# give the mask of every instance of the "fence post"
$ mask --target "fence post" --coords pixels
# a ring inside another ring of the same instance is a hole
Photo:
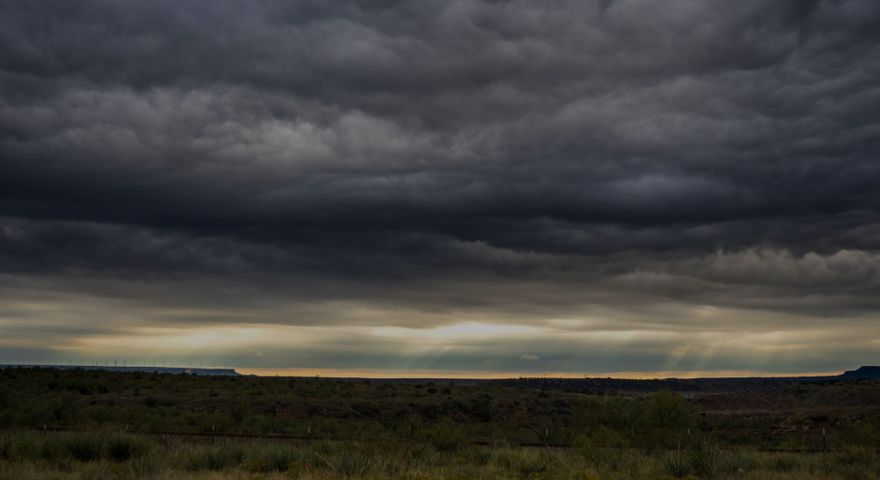
[[[826,429],[824,426],[822,429],[822,460],[823,468],[826,474],[829,473],[830,467],[828,462],[827,451],[827,442]]]

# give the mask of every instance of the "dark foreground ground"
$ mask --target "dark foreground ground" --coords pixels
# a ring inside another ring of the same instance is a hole
[[[880,478],[880,381],[835,378],[805,380],[643,381],[530,379],[480,382],[343,380],[306,378],[216,377],[151,373],[40,369],[0,369],[0,478],[506,478],[727,478],[792,479],[809,478],[872,479]]]

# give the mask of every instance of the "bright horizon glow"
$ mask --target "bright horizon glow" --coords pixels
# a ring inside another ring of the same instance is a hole
[[[353,326],[286,325],[251,323],[193,326],[135,327],[123,332],[73,337],[52,345],[54,355],[0,358],[9,363],[54,363],[60,365],[161,365],[187,367],[234,366],[246,374],[382,378],[414,377],[425,378],[609,377],[618,378],[661,378],[797,376],[826,375],[834,369],[798,368],[785,360],[812,352],[822,332],[783,333],[774,331],[746,333],[733,337],[723,332],[690,333],[641,329],[624,330],[576,329],[573,322],[544,321],[531,326],[512,323],[467,320],[429,328],[357,325]],[[727,368],[713,363],[713,358],[739,355],[749,351],[751,361],[741,362],[742,368]],[[634,349],[655,357],[651,365],[627,364],[626,354]],[[840,371],[871,362],[841,362]],[[349,356],[345,361],[333,360],[334,355]],[[0,345],[15,345],[1,340]]]
[[[412,371],[389,371],[366,369],[336,369],[314,368],[309,369],[281,368],[235,368],[237,372],[244,375],[291,377],[354,378],[379,379],[472,379],[477,380],[492,379],[539,378],[554,378],[573,379],[596,378],[631,379],[643,379],[648,380],[677,378],[681,379],[710,378],[758,377],[762,378],[830,376],[839,375],[844,372],[806,372],[791,374],[751,371],[681,371],[635,372],[583,373],[559,372],[546,373],[524,372],[439,371],[418,370]]]
[[[721,370],[709,371],[691,370],[583,372],[553,372],[454,370],[403,369],[331,368],[278,368],[238,367],[222,362],[208,362],[202,361],[182,362],[140,361],[131,359],[110,361],[109,360],[71,359],[67,362],[56,361],[14,362],[0,361],[0,366],[49,367],[117,368],[231,369],[242,375],[252,375],[264,377],[297,377],[391,379],[421,379],[432,380],[455,379],[468,380],[535,378],[585,379],[631,379],[636,380],[673,379],[723,378],[775,378],[837,376],[845,371],[775,372],[748,370]]]

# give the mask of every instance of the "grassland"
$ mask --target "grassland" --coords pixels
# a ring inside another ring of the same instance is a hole
[[[496,383],[388,382],[246,377],[231,378],[133,373],[12,369],[0,371],[0,479],[269,478],[372,478],[449,479],[492,478],[597,479],[678,478],[725,479],[875,479],[880,476],[878,410],[871,400],[880,385],[873,383],[828,383],[799,385],[762,395],[777,395],[777,409],[733,409],[714,392],[710,401],[664,392],[596,396],[586,393],[513,387]],[[854,396],[868,401],[841,401]]]

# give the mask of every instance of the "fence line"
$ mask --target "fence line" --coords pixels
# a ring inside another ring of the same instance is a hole
[[[310,442],[322,441],[364,443],[386,442],[390,443],[396,441],[391,439],[367,439],[351,437],[324,437],[283,434],[269,434],[221,432],[163,431],[159,432],[153,431],[125,430],[125,433],[154,436],[212,438],[239,438],[261,440],[282,440]],[[774,453],[836,453],[844,451],[839,449],[817,448],[789,448],[745,446],[741,447],[761,452]],[[40,427],[20,428],[0,427],[0,431],[14,432],[19,431],[28,431],[62,433],[98,433],[102,431],[48,427]],[[554,443],[521,441],[507,443],[514,446],[525,447],[569,449],[577,447],[570,443]],[[620,450],[657,450],[659,447],[639,446],[598,446],[594,448]],[[484,440],[473,440],[468,443],[477,446],[491,446],[504,442],[499,442]],[[738,447],[722,446],[717,447],[723,450],[732,450]],[[675,447],[667,447],[659,449],[670,451],[681,450]],[[880,448],[874,451],[880,455]]]

